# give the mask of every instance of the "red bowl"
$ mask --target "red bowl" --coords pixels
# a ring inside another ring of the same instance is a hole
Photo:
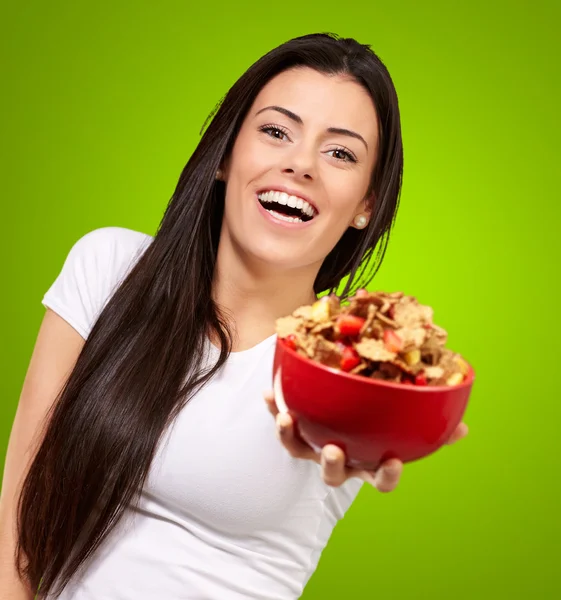
[[[374,470],[387,459],[395,457],[404,462],[413,461],[433,453],[447,441],[464,416],[474,379],[474,372],[471,366],[464,382],[455,386],[418,386],[398,384],[342,372],[302,356],[277,339],[273,371],[275,398],[280,412],[288,412],[295,421],[296,432],[304,441],[317,450],[329,443],[340,446],[347,455],[347,465]]]

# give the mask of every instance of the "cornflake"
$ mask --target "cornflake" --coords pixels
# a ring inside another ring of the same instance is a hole
[[[400,291],[391,293],[359,291],[344,304],[334,294],[321,298],[312,305],[299,307],[290,315],[276,320],[276,331],[279,338],[284,340],[300,354],[332,368],[343,370],[355,375],[398,383],[420,385],[459,385],[469,373],[469,365],[460,355],[446,348],[447,331],[433,323],[433,309],[429,306],[419,304],[416,298]]]

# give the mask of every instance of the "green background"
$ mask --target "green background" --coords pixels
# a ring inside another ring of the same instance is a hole
[[[561,598],[561,489],[557,456],[560,449],[558,282],[560,250],[559,235],[560,46],[561,2],[366,2],[270,3],[106,2],[3,2],[1,24],[2,235],[1,356],[0,456],[2,463],[22,383],[43,312],[41,297],[57,275],[73,242],[92,229],[112,225],[154,233],[182,168],[197,143],[204,118],[243,71],[266,51],[296,35],[327,30],[371,44],[388,66],[400,97],[405,147],[405,174],[401,208],[385,262],[371,287],[412,293],[435,309],[435,321],[450,331],[450,345],[474,363],[478,376],[466,417],[471,429],[469,438],[405,469],[399,488],[386,496],[366,487],[335,532],[303,596],[306,600],[331,598],[440,599]]]

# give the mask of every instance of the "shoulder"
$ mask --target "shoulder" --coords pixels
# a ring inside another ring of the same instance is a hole
[[[68,321],[86,339],[97,317],[118,286],[153,240],[151,235],[121,227],[103,227],[91,231],[80,237],[72,246],[68,252],[60,273],[45,294],[42,303],[56,312]]]
[[[81,255],[85,258],[92,258],[103,256],[110,260],[116,261],[120,258],[132,257],[151,243],[154,238],[150,235],[134,230],[121,227],[110,226],[96,229],[89,232],[84,235],[77,240],[72,248],[75,253]]]
[[[135,261],[150,244],[153,240],[153,236],[137,231],[121,227],[103,227],[88,232],[76,241],[70,251],[67,259],[86,275],[97,278],[98,284],[105,280],[109,286],[114,285],[133,265]]]

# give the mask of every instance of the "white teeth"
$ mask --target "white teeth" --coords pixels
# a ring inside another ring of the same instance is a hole
[[[300,209],[302,213],[310,217],[315,217],[315,211],[309,203],[301,198],[287,194],[286,193],[272,190],[260,193],[257,197],[263,202],[275,202],[282,205],[287,205],[294,208]],[[285,216],[286,218],[290,218]]]
[[[299,223],[303,222],[301,218],[297,217],[291,217],[282,214],[270,209],[265,209],[272,214],[278,219],[289,222],[295,222]]]

